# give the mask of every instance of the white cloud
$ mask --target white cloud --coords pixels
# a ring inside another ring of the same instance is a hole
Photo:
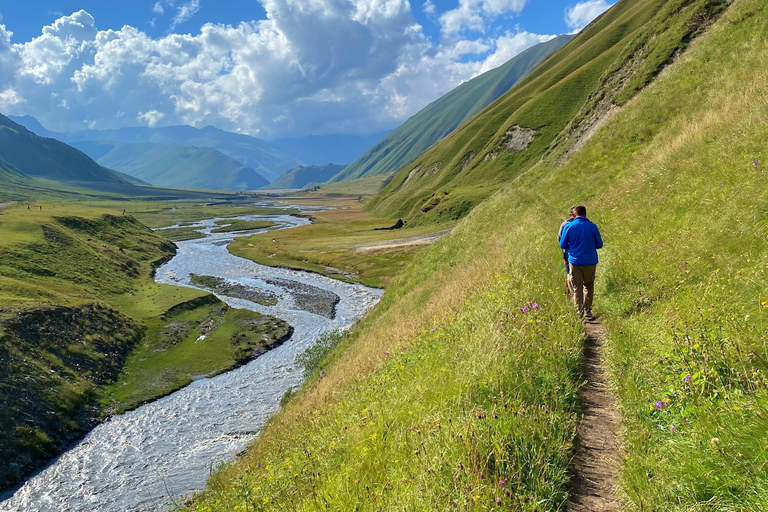
[[[177,7],[177,10],[171,24],[171,29],[172,31],[175,27],[188,21],[200,10],[200,0],[191,0],[185,3],[183,3]]]
[[[452,10],[444,12],[439,18],[441,23],[443,32],[447,34],[454,34],[466,30],[484,32],[486,28],[486,24],[499,16],[520,13],[528,0],[459,0],[459,6]]]
[[[521,32],[494,38],[447,40],[437,44],[425,36],[413,16],[409,0],[259,0],[268,14],[265,20],[240,23],[236,26],[205,23],[197,34],[171,34],[155,39],[135,27],[99,31],[91,15],[82,10],[43,28],[41,35],[26,43],[12,44],[11,32],[0,24],[0,113],[35,115],[49,129],[68,131],[87,127],[112,128],[142,124],[155,125],[188,124],[199,126],[211,125],[264,137],[297,136],[328,133],[369,133],[392,128],[460,83],[502,63],[532,44],[552,37]],[[500,2],[487,2],[487,9],[503,9]]]
[[[589,0],[578,3],[572,7],[567,8],[565,12],[565,21],[568,27],[578,32],[613,5],[604,0]]]
[[[435,14],[437,10],[436,6],[433,1],[434,0],[426,0],[423,5],[422,8],[423,12],[429,15],[433,15]]]
[[[549,41],[557,36],[551,35],[540,35],[522,31],[515,33],[508,33],[498,38],[495,42],[495,52],[486,58],[481,67],[480,74],[502,65],[525,50],[537,44]]]

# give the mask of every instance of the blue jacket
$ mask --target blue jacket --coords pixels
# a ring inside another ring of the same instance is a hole
[[[603,242],[601,238],[599,230],[596,225],[584,217],[578,217],[572,222],[567,224],[564,229],[560,241],[560,247],[568,251],[568,262],[574,265],[581,266],[597,265],[598,261],[597,249],[603,248]]]

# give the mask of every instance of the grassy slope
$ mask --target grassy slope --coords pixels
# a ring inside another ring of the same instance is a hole
[[[288,324],[245,311],[225,311],[218,299],[195,305],[181,315],[163,316],[170,308],[208,295],[198,290],[157,284],[150,277],[154,262],[173,255],[173,247],[167,240],[115,208],[125,203],[106,204],[47,203],[28,211],[25,204],[5,206],[0,217],[0,373],[4,374],[0,386],[0,455],[9,462],[0,475],[0,488],[9,485],[64,448],[69,441],[88,430],[105,410],[98,403],[122,411],[186,385],[194,375],[217,373],[240,363],[286,332]],[[191,218],[203,211],[224,211],[235,215],[233,207],[190,207]],[[194,343],[205,325],[215,325],[204,342]],[[185,209],[183,203],[175,203],[172,215],[181,216]]]
[[[242,508],[247,510],[390,509],[425,510],[557,510],[562,501],[573,430],[580,332],[568,301],[562,296],[562,267],[553,235],[568,204],[586,203],[606,240],[599,269],[597,310],[609,328],[611,378],[624,419],[624,459],[620,489],[628,510],[762,510],[768,507],[768,475],[765,471],[768,392],[766,247],[768,106],[762,101],[768,89],[768,8],[760,0],[736,0],[726,15],[673,66],[605,126],[561,167],[553,156],[520,177],[472,212],[450,236],[421,254],[388,291],[381,306],[362,322],[322,378],[314,377],[295,401],[273,420],[243,460],[217,474],[195,506],[198,511]],[[526,300],[539,302],[541,313],[524,315],[519,309]]]
[[[73,143],[74,146],[88,154],[102,165],[125,173],[156,186],[228,190],[254,190],[270,183],[252,169],[214,149],[207,147],[201,148],[167,144],[115,142],[107,141],[82,141]]]
[[[406,217],[411,223],[428,224],[462,217],[477,204],[534,164],[545,154],[554,151],[561,154],[572,145],[581,129],[608,107],[616,94],[616,101],[651,79],[676,51],[685,46],[686,42],[721,4],[723,0],[623,0],[550,57],[509,92],[422,155],[407,167],[403,168],[369,205],[375,215]],[[505,149],[510,133],[516,126],[535,130],[535,136],[527,149],[521,151]]]
[[[122,184],[126,182],[116,174],[103,168],[83,153],[59,141],[38,136],[4,116],[0,114],[0,158],[15,167],[20,171],[30,176],[37,176],[57,180],[65,180],[107,182]]]
[[[525,51],[497,68],[487,72],[461,85],[432,103],[407,120],[404,124],[385,137],[331,180],[335,182],[382,174],[393,173],[414,160],[425,150],[450,133],[471,117],[505,93],[549,55],[571,39],[571,35],[562,35],[550,41],[539,44]]]
[[[374,218],[361,212],[359,204],[354,203],[346,208],[335,209],[313,213],[314,223],[289,230],[267,232],[237,239],[227,247],[232,254],[252,260],[263,265],[288,267],[320,273],[343,280],[360,282],[373,287],[384,287],[391,283],[393,277],[417,254],[424,250],[425,246],[409,246],[363,252],[356,252],[358,246],[373,242],[422,235],[435,230],[429,227],[415,229],[379,230],[393,225],[397,220]]]

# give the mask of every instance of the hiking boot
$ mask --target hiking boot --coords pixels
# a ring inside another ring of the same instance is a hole
[[[584,316],[584,318],[590,320],[594,318],[594,317],[591,311],[587,311]]]

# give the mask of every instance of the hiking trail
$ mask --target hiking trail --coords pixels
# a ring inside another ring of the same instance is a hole
[[[603,367],[604,351],[604,343],[607,332],[605,328],[597,319],[585,321],[586,340],[584,350],[584,378],[586,382],[580,393],[583,414],[577,429],[576,450],[572,464],[572,478],[570,486],[570,495],[565,508],[567,512],[617,512],[621,510],[621,505],[615,491],[620,460],[620,416],[616,406],[616,399],[608,386],[608,379]]]

